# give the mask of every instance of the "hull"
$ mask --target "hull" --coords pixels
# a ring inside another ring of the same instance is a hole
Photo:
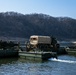
[[[18,55],[18,50],[13,50],[7,49],[9,50],[0,50],[0,58],[1,58],[4,57],[2,58],[9,57],[17,57]]]
[[[20,57],[23,58],[27,59],[40,60],[49,60],[47,59],[54,57],[52,58],[57,58],[57,56],[55,52],[30,52],[20,51],[19,54]]]

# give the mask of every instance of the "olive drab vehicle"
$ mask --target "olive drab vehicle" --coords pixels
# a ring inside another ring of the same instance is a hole
[[[45,51],[43,52],[47,51],[50,52],[48,51],[56,52],[57,52],[57,51],[59,48],[59,44],[57,42],[56,38],[48,36],[41,36],[33,35],[34,36],[30,36],[29,42],[26,44],[26,50],[29,51]]]

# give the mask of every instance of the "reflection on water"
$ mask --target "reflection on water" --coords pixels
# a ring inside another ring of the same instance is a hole
[[[13,58],[9,59],[1,59],[0,62],[0,75],[76,75],[76,70],[75,72],[76,66],[76,57],[70,56],[65,56],[67,55],[63,56],[59,56],[57,61],[57,59],[50,59],[47,61],[42,61],[44,62],[40,61],[31,61],[33,60],[30,61],[18,58],[19,59],[15,58],[17,59],[14,58],[13,60]]]
[[[0,57],[0,65],[5,64],[10,64],[15,62],[19,59],[17,58],[3,58],[1,59]]]

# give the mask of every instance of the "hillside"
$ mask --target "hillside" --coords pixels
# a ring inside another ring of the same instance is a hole
[[[8,12],[4,13],[0,13],[0,36],[7,37],[16,37],[27,38],[31,35],[45,35],[54,36],[59,39],[76,39],[76,34],[75,36],[76,32],[76,19],[74,19],[66,17],[53,17],[48,15],[42,14],[30,14],[24,15],[19,13],[11,12]]]

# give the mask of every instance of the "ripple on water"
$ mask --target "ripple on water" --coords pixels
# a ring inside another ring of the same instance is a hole
[[[76,73],[75,68],[76,70],[76,62],[75,64],[76,58],[71,57],[67,56],[60,56],[58,60],[56,59],[52,59],[51,61],[51,59],[47,61],[43,62],[34,62],[24,61],[26,62],[17,61],[10,63],[5,64],[1,64],[0,69],[0,75],[75,75]]]

